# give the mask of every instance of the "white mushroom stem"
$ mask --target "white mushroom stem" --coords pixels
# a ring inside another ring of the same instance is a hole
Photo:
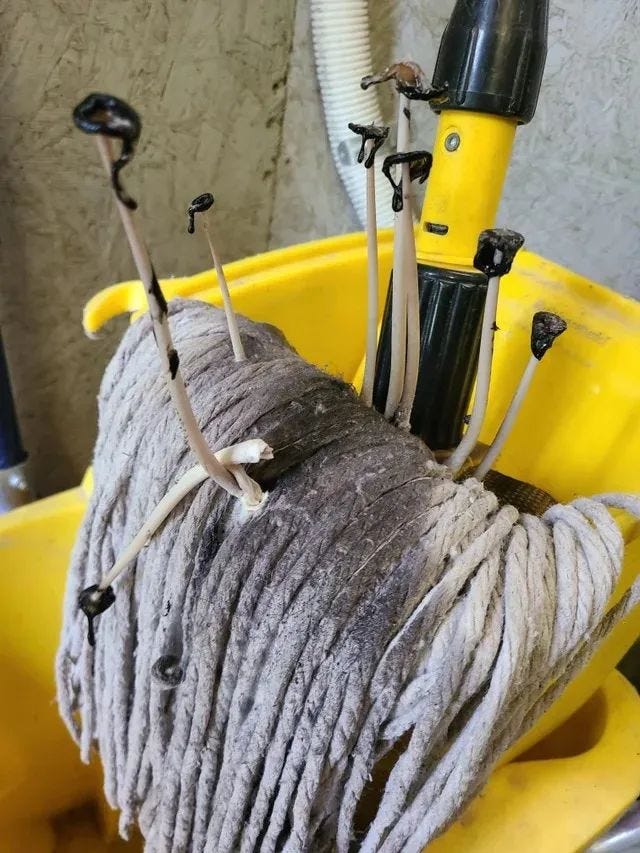
[[[223,300],[228,329],[233,351],[236,362],[246,361],[246,357],[239,330],[236,315],[234,310],[226,277],[214,245],[209,214],[205,210],[200,216],[206,236]]]
[[[539,360],[531,354],[516,391],[501,425],[495,438],[473,475],[476,479],[481,480],[485,477],[502,451],[517,418],[538,366]]]
[[[214,453],[217,460],[226,467],[235,465],[254,464],[264,460],[273,459],[273,450],[263,439],[249,439],[219,450]]]
[[[404,383],[406,355],[407,323],[406,245],[404,237],[407,226],[412,228],[411,204],[403,203],[403,209],[395,214],[394,229],[391,335],[391,357],[389,381],[384,415],[387,419],[391,419],[396,411],[402,395]],[[398,98],[397,153],[407,153],[409,146],[410,107],[408,98],[400,92]],[[401,164],[403,199],[405,203],[405,196],[410,190],[410,164]]]
[[[185,473],[164,496],[134,538],[120,555],[108,573],[104,575],[99,584],[99,589],[103,590],[110,586],[147,544],[155,532],[173,510],[189,492],[206,480],[210,475],[202,465],[196,465]],[[219,464],[229,467],[234,473],[242,472],[240,479],[246,478],[253,484],[241,465],[256,463],[261,460],[273,458],[273,450],[261,439],[251,439],[220,450],[214,454]],[[257,504],[247,499],[248,508],[256,508]],[[264,496],[260,489],[261,502]],[[250,496],[255,499],[255,493]]]
[[[259,485],[247,474],[242,465],[238,464],[236,465],[230,465],[228,470],[232,473],[243,492],[242,501],[245,507],[249,510],[254,510],[261,506],[265,499],[265,494]]]
[[[366,170],[367,239],[367,263],[368,275],[367,298],[367,326],[365,368],[361,397],[366,406],[372,406],[377,349],[378,314],[378,247],[375,183],[376,177],[374,164]],[[374,140],[370,140],[365,151],[365,162],[375,144]]]
[[[495,325],[500,277],[494,276],[489,279],[482,326],[476,387],[474,403],[467,430],[459,444],[444,463],[455,473],[458,472],[476,445],[487,410],[493,356]]]
[[[403,196],[404,200],[403,213],[405,206],[409,211],[409,227],[404,228],[407,293],[407,340],[404,385],[398,409],[397,421],[399,428],[409,430],[410,426],[411,415],[416,391],[419,373],[420,347],[420,316],[417,263],[415,237],[411,212],[410,193],[404,194],[404,175],[403,178]]]
[[[116,203],[139,276],[144,286],[161,362],[174,406],[183,424],[189,445],[198,461],[217,484],[236,497],[242,496],[242,492],[232,474],[217,460],[207,444],[199,427],[189,400],[179,366],[179,360],[171,336],[166,305],[150,260],[146,246],[138,231],[133,214],[116,196]],[[110,139],[99,133],[95,138],[105,170],[110,176],[112,159]]]

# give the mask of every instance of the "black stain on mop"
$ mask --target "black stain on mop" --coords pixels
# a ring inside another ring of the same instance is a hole
[[[154,269],[152,267],[152,273],[150,286],[148,291],[155,299],[162,314],[166,315],[168,312],[168,306],[158,280]]]
[[[192,200],[187,210],[188,222],[187,230],[189,234],[193,234],[195,230],[195,215],[209,210],[214,205],[214,196],[210,193],[203,193]]]
[[[409,120],[411,119],[411,112],[409,108],[407,107],[406,106],[403,110],[403,112],[408,121]]]
[[[170,375],[172,380],[175,380],[179,366],[179,357],[177,351],[173,348],[169,349],[167,354],[168,358]]]
[[[170,689],[178,686],[183,679],[184,673],[179,656],[172,654],[166,654],[159,657],[152,666],[152,676],[165,687]]]
[[[88,134],[98,134],[118,139],[123,143],[119,156],[111,165],[110,170],[112,186],[120,202],[133,211],[138,207],[136,201],[126,193],[120,182],[120,170],[133,159],[141,131],[141,121],[139,115],[129,104],[113,95],[101,93],[91,93],[73,110],[73,121],[79,129]]]

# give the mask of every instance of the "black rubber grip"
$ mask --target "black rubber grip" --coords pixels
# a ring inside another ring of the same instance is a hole
[[[17,419],[2,338],[0,334],[0,470],[5,470],[21,463],[27,458],[22,444]]]
[[[434,110],[453,109],[478,111],[517,119],[521,123],[528,123],[534,115],[540,89],[547,51],[548,12],[549,0],[457,0],[442,38],[433,77],[433,87],[446,89],[446,94],[431,103]]]
[[[418,277],[421,333],[419,378],[411,418],[411,429],[414,434],[419,435],[432,450],[449,450],[457,444],[461,437],[476,374],[481,327],[487,288],[487,278],[483,273],[448,270],[418,265]],[[380,411],[384,411],[389,378],[391,354],[391,305],[392,283],[390,281],[378,350],[374,391],[374,405]]]

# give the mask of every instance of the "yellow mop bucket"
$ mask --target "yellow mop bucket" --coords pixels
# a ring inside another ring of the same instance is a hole
[[[490,405],[481,441],[490,441],[508,404],[528,352],[531,314],[543,308],[559,312],[569,322],[569,330],[554,346],[553,357],[544,361],[499,466],[502,472],[545,489],[560,501],[604,491],[640,491],[640,354],[640,305],[528,252],[521,252],[501,289]],[[70,552],[90,487],[90,475],[81,486],[0,517],[0,830],[0,849],[3,853],[138,850],[140,841],[120,842],[115,838],[114,819],[102,803],[100,769],[83,767],[58,715],[54,700],[53,662],[60,626],[64,580]],[[640,701],[634,689],[613,668],[640,633],[640,612],[635,611],[619,624],[586,668],[532,730],[512,750],[459,822],[429,848],[436,851],[504,851],[568,853],[584,847],[610,825],[640,793]],[[256,320],[277,324],[303,358],[350,381],[358,381],[365,341],[366,258],[364,237],[359,234],[306,244],[233,263],[226,268],[237,310]],[[85,311],[85,329],[93,334],[114,315],[144,309],[144,293],[138,281],[108,287],[92,299]],[[167,298],[179,295],[221,304],[213,272],[162,282]],[[640,526],[621,516],[628,548],[617,598],[640,571]],[[391,264],[391,235],[380,234],[380,294],[385,295]]]

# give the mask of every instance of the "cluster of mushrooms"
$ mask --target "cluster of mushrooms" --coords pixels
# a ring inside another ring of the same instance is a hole
[[[439,102],[444,90],[425,87],[423,72],[415,62],[400,62],[389,66],[382,74],[365,76],[360,84],[363,88],[391,80],[395,83],[398,106],[396,151],[384,159],[382,170],[393,186],[392,204],[394,212],[393,272],[391,312],[391,365],[384,415],[402,429],[409,429],[418,378],[420,335],[416,249],[410,191],[411,183],[416,180],[422,183],[428,178],[433,156],[425,150],[410,150],[411,101]],[[458,475],[476,446],[487,410],[500,278],[510,272],[516,254],[524,243],[524,237],[517,232],[504,229],[489,229],[479,235],[474,267],[489,277],[483,318],[474,404],[468,420],[468,427],[460,443],[443,462]],[[379,326],[378,285],[378,256],[374,168],[376,154],[388,137],[390,128],[351,123],[348,127],[363,139],[357,161],[363,163],[366,171],[367,226],[367,325],[365,367],[361,398],[366,405],[372,406],[377,356]],[[558,315],[548,312],[538,312],[533,316],[531,336],[531,356],[503,422],[492,444],[474,471],[474,476],[480,480],[484,478],[502,450],[530,386],[538,364],[555,339],[567,329],[566,322]],[[395,181],[392,170],[400,165],[400,179]]]
[[[136,217],[137,202],[121,187],[120,171],[134,156],[141,129],[140,117],[127,103],[109,94],[92,93],[73,112],[74,123],[82,131],[95,136],[99,153],[115,194],[117,207],[137,270],[145,291],[162,371],[165,376],[175,409],[182,422],[189,446],[198,462],[170,489],[101,581],[81,591],[78,604],[88,619],[90,644],[95,642],[94,619],[114,603],[113,582],[134,559],[179,501],[208,477],[241,502],[249,513],[263,506],[266,497],[258,483],[248,476],[243,466],[274,457],[272,449],[261,439],[251,439],[214,452],[210,449],[198,425],[180,370],[180,358],[172,340],[167,306]],[[391,364],[384,416],[402,429],[409,429],[418,376],[420,331],[416,250],[410,195],[411,181],[426,182],[433,158],[427,150],[410,150],[410,105],[413,100],[437,101],[443,92],[425,87],[420,67],[411,62],[402,62],[362,79],[363,88],[392,79],[398,94],[397,151],[385,158],[382,170],[393,185],[394,234],[393,261]],[[492,230],[481,233],[474,265],[489,277],[481,337],[475,400],[464,437],[444,463],[457,475],[476,446],[487,408],[499,281],[510,269],[515,256],[525,240],[513,231]],[[372,406],[379,326],[378,285],[378,256],[374,167],[376,154],[388,137],[390,128],[350,123],[349,128],[363,139],[358,158],[366,170],[367,206],[367,327],[364,381],[360,395],[365,405]],[[540,311],[532,318],[532,354],[498,434],[473,474],[481,480],[494,463],[517,416],[540,359],[567,326],[560,316]],[[194,233],[196,214],[202,224],[222,294],[228,329],[236,362],[246,358],[225,275],[213,239],[209,212],[215,200],[209,192],[193,199],[188,209],[188,233]],[[112,140],[121,141],[120,153],[114,154]]]
[[[136,111],[123,101],[111,95],[92,93],[75,108],[73,115],[76,126],[86,133],[94,134],[103,164],[110,178],[121,220],[139,276],[144,286],[162,371],[166,378],[173,405],[183,425],[189,446],[198,461],[166,494],[138,533],[98,584],[91,585],[80,593],[79,606],[88,618],[90,644],[95,642],[93,620],[113,604],[115,595],[112,584],[125,568],[130,564],[174,507],[195,487],[209,477],[231,495],[241,500],[248,511],[255,511],[264,503],[266,496],[259,485],[246,472],[243,466],[274,457],[272,449],[261,439],[251,439],[214,452],[209,448],[197,422],[180,370],[180,359],[173,342],[168,319],[168,307],[135,216],[137,204],[125,191],[120,181],[120,171],[132,159],[141,131],[141,121]],[[195,214],[200,214],[222,294],[229,333],[235,359],[238,363],[246,358],[223,269],[214,245],[208,212],[215,201],[211,193],[204,193],[193,200],[187,209],[189,234],[195,232]],[[113,157],[112,138],[121,140],[122,146],[118,157]]]

